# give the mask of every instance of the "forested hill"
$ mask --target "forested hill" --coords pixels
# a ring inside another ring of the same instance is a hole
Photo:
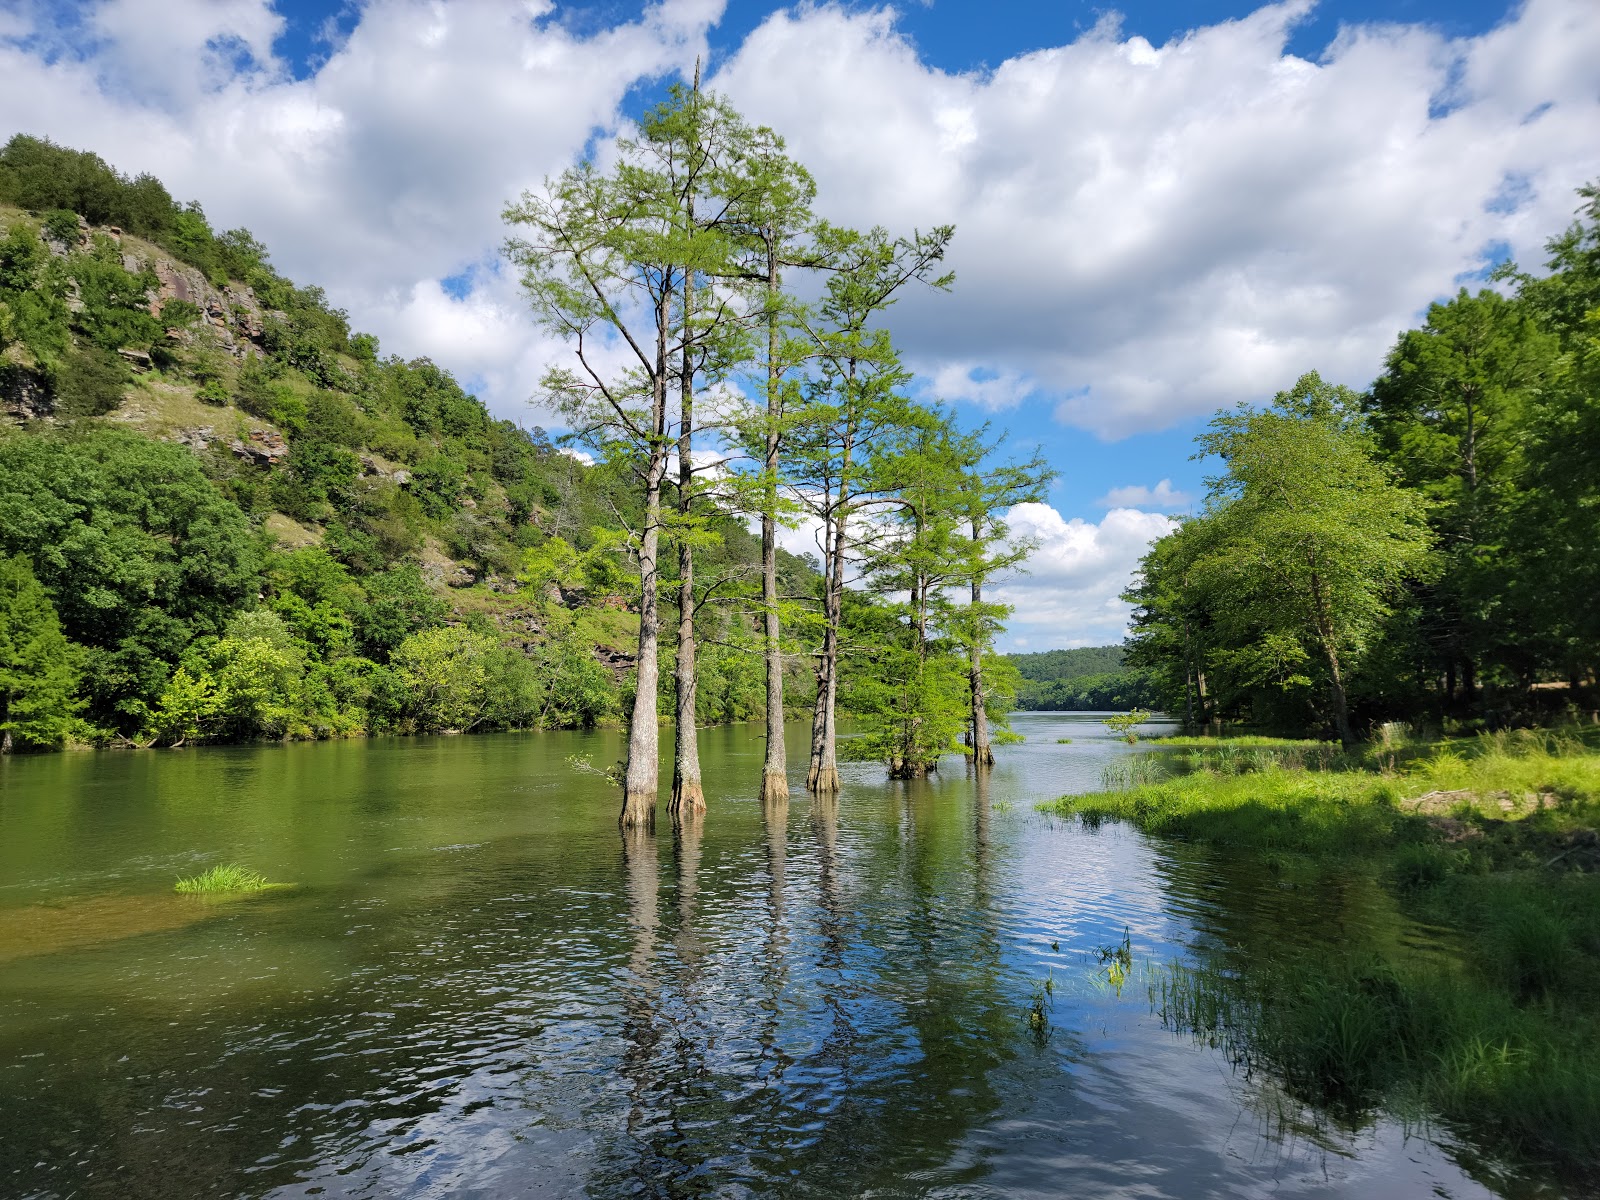
[[[1017,690],[1017,706],[1024,710],[1127,710],[1153,704],[1156,692],[1146,675],[1125,666],[1123,646],[1112,645],[1009,655],[1008,660],[1022,678]]]
[[[358,731],[585,725],[621,713],[638,619],[628,608],[622,527],[635,523],[640,502],[621,468],[582,465],[539,431],[494,418],[435,363],[382,353],[319,289],[286,280],[248,230],[214,231],[199,204],[178,204],[151,175],[128,179],[95,156],[18,134],[0,153],[0,727],[14,748],[335,735]],[[707,722],[756,713],[763,696],[758,658],[738,651],[749,622],[709,607],[697,701]],[[706,570],[756,562],[760,546],[738,519],[718,516],[705,554]],[[785,592],[811,593],[816,578],[806,561],[780,556]]]

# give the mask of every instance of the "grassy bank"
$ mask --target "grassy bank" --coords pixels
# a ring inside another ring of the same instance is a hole
[[[1446,930],[1456,954],[1422,958],[1391,939],[1344,929],[1340,941],[1311,951],[1274,943],[1225,948],[1158,972],[1150,999],[1168,1025],[1219,1044],[1246,1070],[1267,1070],[1295,1096],[1356,1124],[1380,1109],[1450,1125],[1491,1153],[1545,1166],[1568,1180],[1595,1184],[1600,1151],[1600,837],[1600,758],[1587,731],[1521,733],[1423,745],[1392,736],[1353,754],[1326,754],[1314,744],[1187,740],[1108,781],[1113,791],[1061,799],[1046,808],[1091,820],[1124,819],[1153,834],[1225,846],[1261,859],[1266,868],[1367,873],[1381,882],[1401,911]]]

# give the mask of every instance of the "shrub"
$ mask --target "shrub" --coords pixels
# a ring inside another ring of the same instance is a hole
[[[54,390],[57,410],[63,415],[75,417],[97,416],[113,411],[120,406],[129,380],[127,369],[117,355],[95,347],[85,347],[72,353],[65,359],[56,373]]]

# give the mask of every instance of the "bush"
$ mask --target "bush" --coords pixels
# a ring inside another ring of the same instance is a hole
[[[113,411],[120,406],[129,380],[128,370],[118,355],[93,347],[84,347],[69,355],[56,372],[54,389],[57,412],[67,416],[76,417],[98,416]]]
[[[79,241],[80,233],[79,219],[77,213],[64,209],[54,209],[43,216],[43,228],[52,239],[69,247],[76,247]]]

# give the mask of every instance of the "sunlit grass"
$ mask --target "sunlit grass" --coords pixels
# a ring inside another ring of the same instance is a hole
[[[1106,771],[1104,792],[1072,796],[1040,807],[1095,823],[1121,818],[1152,834],[1230,847],[1275,872],[1287,861],[1369,876],[1390,889],[1399,908],[1447,934],[1456,951],[1423,960],[1393,939],[1349,928],[1336,946],[1296,950],[1267,941],[1247,953],[1231,947],[1158,971],[1149,999],[1166,1024],[1222,1047],[1244,1071],[1270,1070],[1294,1096],[1360,1123],[1379,1110],[1455,1124],[1495,1151],[1550,1163],[1572,1178],[1583,1178],[1600,1156],[1600,771],[1595,730],[1575,727],[1427,741],[1393,728],[1348,753],[1322,744],[1269,739],[1185,740],[1193,749],[1153,756],[1182,772],[1167,779],[1130,760]]]
[[[260,873],[237,864],[219,864],[196,876],[179,878],[174,889],[179,893],[208,895],[247,893],[287,886],[273,883]]]

